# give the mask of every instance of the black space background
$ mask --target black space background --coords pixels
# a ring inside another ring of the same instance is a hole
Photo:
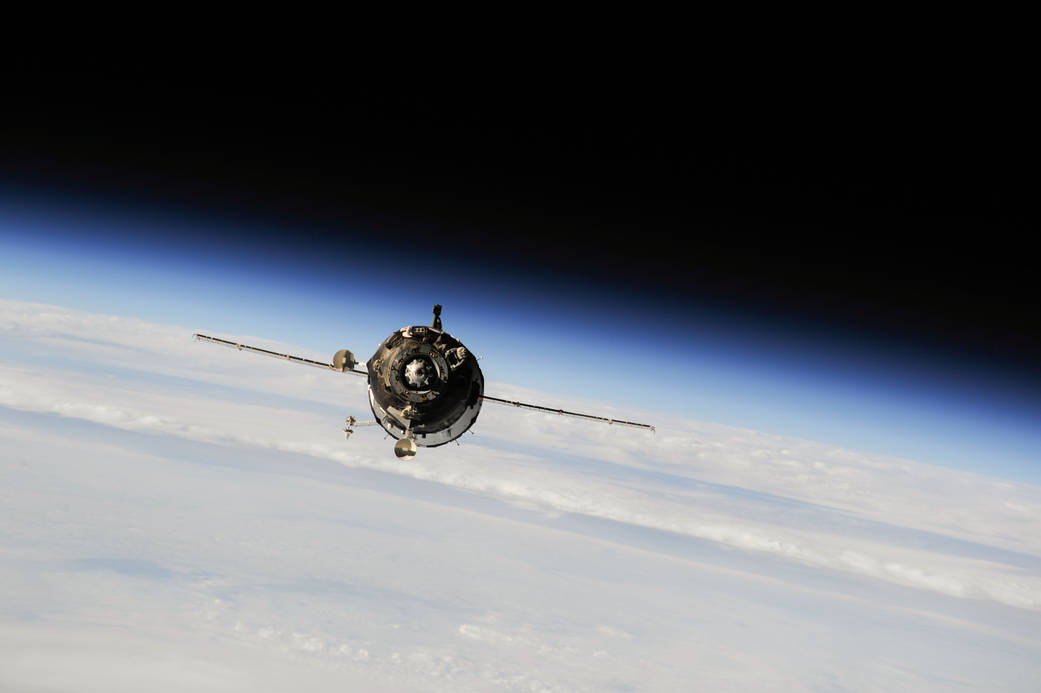
[[[1036,233],[1033,226],[1034,169],[1022,99],[1006,85],[970,88],[956,80],[938,86],[929,75],[895,84],[861,79],[850,89],[824,78],[795,85],[784,76],[723,86],[675,76],[618,81],[570,76],[524,82],[485,78],[451,81],[430,75],[397,80],[228,74],[206,77],[96,72],[9,74],[5,79],[0,151],[0,183],[148,204],[179,206],[236,217],[283,221],[294,229],[293,243],[334,250],[343,231],[360,221],[391,230],[399,240],[439,238],[438,263],[497,262],[533,279],[563,272],[578,282],[603,285],[605,301],[616,295],[643,298],[648,308],[699,300],[754,317],[815,329],[876,336],[901,346],[955,356],[1036,383],[1041,370],[1041,313],[1038,309]],[[182,239],[218,245],[248,240],[278,248],[279,238],[236,238]]]

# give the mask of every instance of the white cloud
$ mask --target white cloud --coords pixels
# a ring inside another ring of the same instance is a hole
[[[736,513],[708,512],[699,506],[696,494],[685,498],[666,483],[642,482],[646,489],[612,483],[533,460],[507,465],[477,440],[451,453],[451,464],[443,463],[445,452],[427,452],[417,464],[399,465],[368,445],[343,445],[332,430],[319,428],[313,414],[206,398],[198,394],[171,394],[141,389],[132,383],[117,385],[81,374],[52,374],[40,369],[0,369],[0,405],[22,410],[52,413],[134,431],[147,431],[207,442],[274,449],[409,476],[559,512],[580,514],[687,535],[746,550],[768,553],[815,566],[848,571],[958,597],[989,598],[1017,607],[1041,608],[1041,577],[1020,575],[999,564],[906,549],[819,532],[810,527],[790,528],[749,522]],[[724,460],[773,493],[889,518],[898,515],[909,525],[934,526],[960,537],[975,538],[979,525],[990,525],[991,535],[1020,536],[1019,550],[1041,541],[1041,518],[1039,489],[904,461],[882,460],[749,431],[703,426],[696,436],[663,425],[659,440],[626,429],[600,430],[584,422],[554,421],[546,415],[492,411],[483,414],[493,433],[593,457],[653,467],[666,449],[670,451],[668,468],[706,466],[718,470]],[[4,323],[26,335],[34,324],[49,335],[55,324],[71,339],[116,323],[122,344],[150,344],[149,355],[120,361],[125,366],[146,368],[153,359],[171,365],[186,349],[169,338],[172,330],[141,323],[63,313],[53,308],[34,319],[10,310]],[[1002,488],[1001,503],[980,504],[980,494],[997,483]],[[203,351],[219,363],[244,354]],[[937,479],[945,495],[944,512],[934,503]],[[289,365],[258,359],[264,369]],[[1008,509],[1008,496],[1029,499]],[[520,418],[527,430],[509,430]],[[1005,520],[1004,527],[993,527],[995,520]],[[965,518],[956,526],[951,518]]]
[[[1041,488],[722,426],[660,419],[657,435],[488,406],[465,444],[424,451],[411,463],[398,463],[379,431],[361,431],[345,443],[338,431],[344,414],[364,414],[364,381],[191,342],[190,330],[0,300],[0,341],[14,357],[0,367],[0,406],[30,417],[0,423],[8,508],[0,543],[0,583],[27,604],[47,604],[81,625],[133,605],[152,624],[189,605],[192,613],[156,638],[200,632],[227,640],[239,664],[258,652],[413,690],[532,690],[602,690],[612,683],[644,681],[651,661],[661,690],[682,690],[697,669],[708,685],[753,689],[798,680],[806,686],[834,684],[805,674],[834,669],[822,658],[793,665],[786,660],[832,625],[830,614],[846,612],[857,625],[843,636],[841,683],[851,688],[936,687],[925,663],[902,669],[884,634],[900,625],[931,633],[953,627],[960,648],[1003,637],[1034,651],[1041,609]],[[178,460],[171,441],[219,445],[206,455],[235,466],[200,466]],[[875,664],[855,663],[858,638],[892,654]],[[307,457],[358,470],[334,481]],[[53,560],[82,554],[101,558],[55,573]],[[30,577],[43,570],[64,596],[56,601]],[[757,666],[745,666],[740,643],[758,653]],[[183,592],[172,596],[154,583],[163,579]],[[215,690],[246,687],[217,677]],[[310,607],[282,599],[303,592]],[[277,455],[267,467],[256,456],[263,452]]]

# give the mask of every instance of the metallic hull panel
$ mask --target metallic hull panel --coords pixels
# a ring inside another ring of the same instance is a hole
[[[436,447],[456,439],[472,426],[479,414],[482,402],[484,381],[477,359],[454,337],[436,327],[410,326],[391,334],[380,346],[367,363],[370,407],[378,423],[391,435],[397,439],[412,437],[417,446]]]

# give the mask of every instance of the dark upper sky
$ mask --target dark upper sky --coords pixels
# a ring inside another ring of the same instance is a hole
[[[371,246],[392,272],[395,248],[423,247],[434,271],[477,265],[535,282],[549,275],[603,288],[605,300],[636,299],[649,309],[692,301],[811,330],[873,334],[911,348],[948,348],[981,363],[1003,363],[1023,374],[1041,373],[1041,322],[1026,208],[1028,186],[1015,109],[991,93],[988,109],[968,108],[966,94],[873,84],[841,89],[826,81],[795,87],[785,80],[722,86],[665,77],[621,83],[567,79],[521,86],[495,81],[450,84],[437,76],[379,85],[312,79],[209,78],[36,73],[10,80],[0,136],[0,182],[9,189],[142,205],[156,204],[271,224],[195,238],[184,236],[184,243],[253,243],[306,265],[332,262],[341,244]],[[344,238],[344,228],[392,229],[388,237]],[[265,231],[291,222],[295,237]]]

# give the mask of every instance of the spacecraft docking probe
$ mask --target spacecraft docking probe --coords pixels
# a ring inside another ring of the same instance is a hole
[[[262,354],[306,365],[367,377],[369,402],[375,421],[361,422],[351,415],[346,420],[345,437],[349,438],[356,426],[379,425],[397,440],[393,450],[400,459],[412,459],[418,447],[436,447],[455,440],[473,426],[485,401],[538,411],[655,431],[652,425],[524,403],[485,395],[483,376],[476,357],[457,339],[443,330],[440,317],[441,305],[435,305],[431,326],[411,326],[402,328],[386,338],[366,364],[366,370],[356,369],[357,361],[350,351],[343,349],[335,354],[331,364],[254,347],[202,334],[194,334],[195,339]]]

